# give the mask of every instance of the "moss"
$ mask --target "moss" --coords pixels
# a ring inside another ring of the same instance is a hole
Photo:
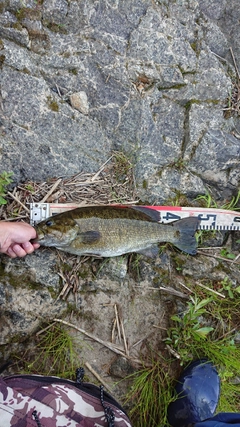
[[[70,71],[68,72],[74,75],[77,75],[78,73],[78,72],[77,68],[71,68],[67,71]]]
[[[180,171],[184,169],[185,167],[185,163],[183,159],[183,158],[180,157],[180,158],[175,161],[171,164],[169,164],[169,167],[173,167],[173,168],[178,170]]]
[[[197,42],[196,41],[191,43],[190,44],[190,45],[193,51],[197,53],[198,51],[197,46]]]
[[[200,104],[203,102],[197,99],[191,99],[187,101],[184,106],[186,110],[189,110],[193,104]]]
[[[5,60],[5,55],[0,55],[0,68],[2,66]]]
[[[33,20],[40,20],[41,18],[41,10],[38,8],[33,9],[25,7],[22,8],[17,10],[17,11],[15,14],[15,15],[17,19],[20,23],[26,18]]]
[[[4,12],[5,10],[5,4],[2,2],[0,5],[0,14]]]
[[[50,109],[55,112],[58,112],[59,110],[59,106],[57,102],[50,96],[48,96],[47,99],[47,104]]]
[[[88,321],[91,323],[97,322],[100,321],[100,316],[98,316],[95,314],[94,314],[92,310],[87,310],[83,311],[83,309],[80,314],[80,316],[81,320]]]
[[[1,282],[5,284],[7,290],[9,285],[10,286],[15,289],[21,288],[25,287],[24,288],[32,290],[38,290],[36,291],[42,290],[43,285],[33,280],[32,273],[29,271],[22,272],[18,271],[16,266],[14,273],[10,272],[6,272],[5,268],[4,263],[0,263],[0,276]],[[47,291],[50,293],[51,297],[55,300],[58,295],[58,292],[56,291],[51,287],[47,287]]]
[[[120,183],[124,183],[128,178],[129,182],[132,180],[132,170],[133,166],[132,159],[132,154],[128,153],[124,153],[123,151],[115,151],[114,150],[113,155],[114,173],[117,181]]]
[[[175,267],[178,272],[182,271],[183,268],[185,264],[186,260],[186,259],[177,254],[178,255],[173,255],[172,258],[175,265]]]
[[[77,272],[77,276],[82,279],[87,279],[91,274],[90,270],[88,266],[82,266],[80,271]]]
[[[186,110],[190,110],[191,106],[194,104],[198,105],[207,104],[217,105],[221,102],[217,99],[207,99],[203,101],[196,99],[189,99],[184,105],[184,106]]]
[[[181,193],[181,191],[177,191],[177,190],[173,192],[175,192],[175,196],[171,197],[166,200],[166,205],[173,206],[189,206],[189,202],[185,194]]]
[[[165,90],[163,91],[173,89],[178,90],[186,86],[186,84],[184,83],[181,84],[175,84],[171,86],[165,87],[167,86],[159,86],[157,87],[159,91]]]
[[[22,27],[21,23],[17,22],[13,24],[12,27],[13,28],[19,31],[22,31],[23,27]]]
[[[219,105],[221,101],[217,99],[215,100],[209,99],[211,100],[206,100],[205,102],[216,105]]]
[[[67,34],[67,30],[65,28],[63,24],[57,24],[53,22],[43,21],[43,25],[49,29],[51,31],[57,33],[63,34]]]
[[[22,288],[23,286],[35,290],[41,288],[42,285],[32,281],[30,277],[30,273],[17,274],[17,272],[14,274],[10,273],[6,273],[3,267],[1,267],[0,276],[2,279],[2,281],[7,285],[5,286],[9,285],[13,288],[16,289],[20,287]]]
[[[62,56],[65,58],[69,58],[71,55],[72,54],[68,51],[64,52],[63,51]]]
[[[17,10],[15,14],[15,15],[19,22],[21,22],[26,16],[26,12],[27,8],[23,7],[23,8]]]
[[[25,67],[22,69],[23,74],[24,73],[27,74],[31,74],[29,69]]]
[[[143,190],[144,188],[145,190],[148,189],[148,182],[145,178],[142,183]]]
[[[72,271],[72,265],[67,263],[61,263],[61,269],[63,273],[66,273]]]

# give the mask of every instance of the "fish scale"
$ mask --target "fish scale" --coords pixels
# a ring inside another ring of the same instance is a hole
[[[83,233],[91,229],[99,229],[100,234],[104,235],[104,244],[108,247],[108,251],[104,251],[103,245],[101,239],[97,242],[93,244],[88,246],[76,239],[76,245],[73,240],[71,246],[77,249],[83,249],[88,253],[94,252],[96,254],[105,252],[106,256],[111,256],[111,253],[115,251],[114,243],[116,239],[121,247],[125,246],[124,252],[130,252],[138,250],[139,251],[144,250],[146,240],[151,244],[153,244],[162,241],[163,237],[161,237],[163,230],[160,224],[153,222],[144,222],[141,226],[141,238],[144,242],[142,244],[139,237],[139,221],[131,220],[131,227],[129,227],[128,222],[123,219],[112,219],[110,224],[106,222],[110,220],[101,220],[97,224],[95,219],[91,219],[82,224],[81,222],[81,226]],[[123,250],[119,250],[117,254],[121,255]],[[165,228],[164,226],[165,236],[166,234]],[[167,237],[165,237],[166,241]]]

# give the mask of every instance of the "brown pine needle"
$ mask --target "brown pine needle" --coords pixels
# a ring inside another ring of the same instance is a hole
[[[7,194],[17,202],[26,212],[30,213],[30,211],[18,198],[8,191],[8,192]]]

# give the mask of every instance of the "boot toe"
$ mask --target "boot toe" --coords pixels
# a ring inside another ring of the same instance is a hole
[[[215,411],[218,403],[220,391],[220,380],[217,372],[214,366],[211,362],[202,359],[191,363],[183,372],[176,385],[175,390],[178,396],[176,400],[169,405],[168,410],[168,418],[169,424],[173,427],[186,427],[191,424],[213,417]]]

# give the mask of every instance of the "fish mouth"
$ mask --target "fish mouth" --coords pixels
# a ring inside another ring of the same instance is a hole
[[[38,235],[37,233],[37,237],[33,239],[31,239],[31,243],[39,243],[44,240],[44,236],[45,237],[43,233],[39,233]]]

